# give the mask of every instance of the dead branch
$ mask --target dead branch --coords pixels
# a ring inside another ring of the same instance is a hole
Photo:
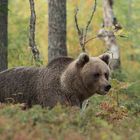
[[[89,26],[90,25],[94,15],[96,11],[97,1],[98,0],[95,0],[95,2],[93,8],[92,13],[89,19],[85,28],[85,30],[83,29],[80,30],[78,23],[77,16],[79,10],[80,9],[76,8],[75,13],[75,20],[76,28],[78,33],[80,46],[81,47],[83,52],[85,52],[85,48],[86,42],[87,44],[90,40],[94,39],[92,38],[88,40],[87,39],[87,34]]]
[[[122,29],[122,27],[120,23],[118,21],[116,17],[114,17],[113,20],[114,32],[117,32]]]
[[[40,54],[38,49],[37,48],[35,40],[35,30],[36,20],[36,16],[34,4],[34,0],[29,0],[31,13],[30,20],[30,25],[29,40],[29,45],[33,54],[34,59],[35,61],[39,61],[40,59]]]
[[[90,41],[95,39],[99,36],[94,36],[96,37],[93,37],[87,40],[85,43],[86,44]]]
[[[90,25],[93,18],[94,14],[96,10],[97,1],[95,0],[95,3],[93,7],[92,13],[90,17],[88,22],[87,23],[85,30],[84,39],[84,44],[86,44],[87,40],[86,42],[87,33],[89,26]]]
[[[77,15],[79,10],[78,7],[77,7],[75,11],[75,21],[76,27],[78,34],[79,38],[79,42],[83,52],[85,52],[85,49],[83,43],[83,29],[80,30],[78,23]]]
[[[85,43],[86,44],[95,39],[100,38],[101,40],[101,38],[110,36],[110,37],[115,35],[117,38],[117,36],[123,38],[128,38],[128,36],[124,35],[118,35],[112,34],[114,35],[109,35],[105,34],[107,35],[100,34],[98,33],[97,35],[93,37],[88,39]],[[112,32],[115,33],[115,31]]]
[[[75,11],[75,20],[76,26],[78,33],[79,37],[81,34],[81,32],[78,24],[77,15],[79,10],[78,7],[77,7]]]

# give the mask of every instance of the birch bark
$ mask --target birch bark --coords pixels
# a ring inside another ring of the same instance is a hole
[[[111,27],[116,27],[117,23],[117,21],[114,15],[113,8],[113,6],[114,0],[103,0],[103,24],[104,22],[103,26],[104,28],[99,31],[99,35],[98,35],[100,39],[102,39],[105,43],[106,47],[107,45],[108,51],[110,51],[111,52],[113,57],[112,58],[111,64],[110,65],[113,70],[121,68],[120,67],[120,52],[119,45],[117,43],[116,38],[113,31],[109,29],[113,28]]]

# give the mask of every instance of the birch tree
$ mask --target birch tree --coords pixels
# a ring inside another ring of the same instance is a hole
[[[113,57],[112,58],[111,67],[113,70],[121,68],[120,67],[120,51],[119,46],[116,40],[116,38],[114,34],[114,32],[117,32],[120,28],[121,30],[121,27],[116,18],[114,15],[113,8],[114,0],[103,0],[103,27],[99,32],[98,37],[104,41],[106,46],[107,46],[108,50],[109,51],[111,52]]]

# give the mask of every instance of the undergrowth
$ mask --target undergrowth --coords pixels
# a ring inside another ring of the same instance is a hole
[[[12,105],[14,104],[0,104],[0,139],[3,140],[91,140],[95,139],[102,140],[139,140],[140,136],[140,101],[139,90],[136,90],[139,84],[138,82],[133,84],[122,82],[116,80],[112,80],[113,87],[109,94],[105,96],[96,95],[90,98],[89,105],[84,111],[76,107],[65,107],[58,104],[57,106],[50,110],[46,108],[42,108],[41,106],[37,105],[30,109],[24,110],[23,109],[20,104]]]

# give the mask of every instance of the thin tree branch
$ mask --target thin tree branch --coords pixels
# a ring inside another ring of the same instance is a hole
[[[83,29],[80,30],[78,23],[77,15],[79,10],[78,7],[77,7],[75,11],[75,23],[78,34],[80,46],[81,47],[83,52],[85,52],[85,48],[82,46],[84,46],[83,43]]]
[[[88,40],[87,39],[87,34],[89,26],[90,25],[93,18],[94,14],[96,10],[97,2],[97,0],[95,0],[95,3],[93,7],[92,13],[89,19],[85,28],[85,30],[83,29],[80,30],[78,23],[77,16],[79,10],[80,9],[76,8],[75,13],[75,20],[76,28],[78,33],[80,46],[81,47],[83,52],[85,52],[85,48],[86,42],[87,44],[90,40],[94,39],[92,38]]]
[[[93,37],[87,40],[85,43],[86,44],[90,41],[95,39],[99,36],[94,36],[96,37]]]
[[[97,2],[96,0],[95,1],[95,3],[93,7],[92,13],[89,19],[89,22],[88,20],[85,30],[84,39],[83,43],[84,41],[84,45],[85,45],[87,34],[87,33],[89,26],[90,25],[96,10]]]
[[[79,10],[78,7],[77,7],[75,11],[75,22],[78,33],[79,36],[81,36],[81,32],[78,24],[77,15]]]
[[[35,61],[39,61],[40,59],[40,54],[38,49],[37,48],[35,40],[35,32],[36,18],[35,8],[34,4],[34,0],[29,0],[31,13],[30,21],[30,25],[29,40],[29,45],[32,51],[33,55]]]

